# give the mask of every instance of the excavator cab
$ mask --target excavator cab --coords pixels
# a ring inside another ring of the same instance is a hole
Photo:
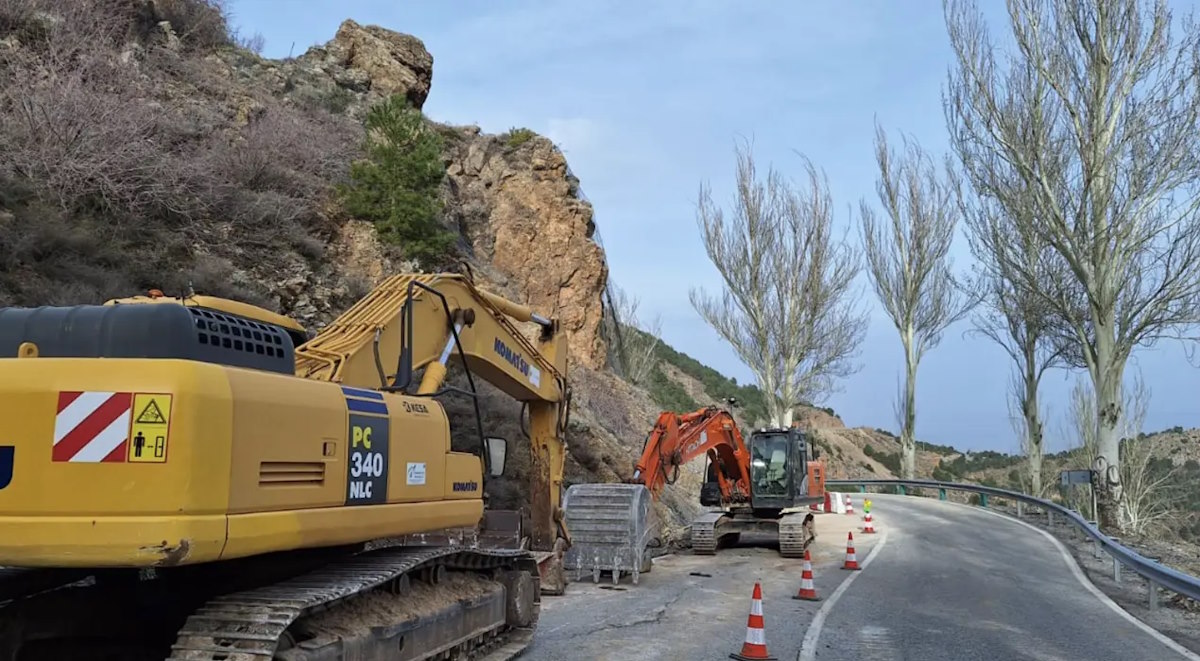
[[[789,429],[760,430],[752,433],[748,441],[750,455],[751,506],[757,512],[775,512],[811,503],[817,500],[808,496],[813,493],[809,473],[810,442],[806,434],[801,430],[794,427]],[[816,493],[821,493],[823,485]]]

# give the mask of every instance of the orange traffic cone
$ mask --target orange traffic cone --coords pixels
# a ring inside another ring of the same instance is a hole
[[[851,497],[848,493],[846,499],[846,514],[853,515],[854,511],[852,502]]]
[[[742,661],[774,661],[777,657],[770,656],[766,645],[762,607],[762,596],[760,583],[756,581],[754,587],[745,641],[740,653],[731,653],[729,657]]]
[[[801,585],[797,595],[792,596],[795,599],[815,601],[819,600],[815,590],[810,553],[806,548],[804,557],[804,561],[801,580]]]
[[[852,531],[848,535],[848,539],[847,550],[843,568],[849,570],[859,570],[861,568],[857,562],[853,541]]]
[[[866,534],[872,534],[876,532],[873,526],[872,516],[869,511],[865,513],[864,522],[864,527],[862,532]]]

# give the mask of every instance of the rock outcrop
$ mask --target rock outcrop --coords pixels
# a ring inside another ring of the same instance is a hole
[[[395,32],[376,26],[362,26],[350,19],[342,23],[333,40],[323,46],[310,49],[301,59],[318,64],[331,73],[339,86],[358,92],[369,92],[378,97],[402,94],[417,108],[422,107],[431,89],[433,59],[421,40],[413,36]]]
[[[516,146],[506,137],[481,134],[476,128],[457,129],[458,139],[448,140],[448,219],[462,234],[474,259],[487,265],[486,275],[507,290],[517,292],[524,303],[557,316],[568,334],[573,363],[597,370],[604,366],[605,348],[600,333],[603,312],[602,294],[609,275],[603,251],[593,239],[594,230],[592,205],[577,196],[578,181],[570,174],[563,154],[547,139],[536,135]]]
[[[606,349],[601,334],[603,310],[602,294],[609,275],[603,251],[594,240],[593,207],[578,195],[578,180],[571,174],[563,154],[548,139],[531,133],[517,140],[510,135],[488,135],[478,128],[435,125],[444,138],[447,179],[444,187],[446,224],[462,236],[461,246],[475,275],[487,286],[558,318],[569,335],[571,363],[593,369],[603,369]],[[267,79],[280,95],[302,102],[315,97],[348,96],[346,114],[360,117],[375,98],[401,92],[418,108],[424,104],[432,83],[432,57],[419,39],[375,26],[364,26],[347,19],[328,44],[311,48],[295,62],[233,62],[233,66]],[[399,266],[393,252],[360,229],[353,230],[355,249],[345,249],[346,229],[333,236],[334,269],[300,268],[289,274],[280,306],[317,324],[327,321],[357,282],[374,283],[385,274],[382,265]],[[311,282],[318,295],[310,296],[296,289],[299,282]]]
[[[843,421],[838,417],[823,409],[812,407],[802,406],[795,409],[793,417],[794,422],[797,426],[808,429],[841,429],[845,427]]]

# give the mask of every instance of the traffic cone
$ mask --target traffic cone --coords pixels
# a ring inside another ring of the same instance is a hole
[[[865,513],[864,522],[864,527],[862,532],[866,534],[873,534],[876,532],[873,526],[872,516],[869,511]]]
[[[762,607],[762,596],[760,583],[756,581],[754,587],[745,641],[740,653],[731,653],[729,657],[742,661],[774,661],[777,657],[770,656],[766,645]]]
[[[852,503],[851,496],[847,493],[846,500],[846,514],[850,515],[854,514],[853,504]]]
[[[792,596],[795,599],[815,601],[819,600],[815,590],[810,553],[806,548],[804,557],[804,561],[801,580],[801,585],[797,595]]]
[[[847,550],[843,568],[849,570],[859,570],[861,568],[857,562],[853,541],[852,531],[848,535],[848,539]]]

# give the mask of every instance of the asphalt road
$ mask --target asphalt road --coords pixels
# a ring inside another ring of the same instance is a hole
[[[864,661],[914,659],[934,661],[1093,659],[1119,661],[1180,659],[1185,658],[1121,615],[1081,584],[1057,546],[1044,536],[1009,519],[959,505],[927,499],[906,499],[901,507],[895,497],[877,497],[878,508],[887,510],[892,538],[830,611],[815,648],[815,658],[824,661]]]
[[[726,659],[731,652],[739,652],[746,637],[750,603],[755,581],[761,581],[768,651],[782,659],[795,659],[807,627],[822,603],[791,599],[799,589],[803,561],[782,558],[771,540],[746,536],[738,547],[720,549],[715,556],[674,555],[657,559],[651,572],[642,575],[637,587],[624,578],[615,591],[607,575],[594,585],[589,574],[568,585],[567,593],[559,597],[544,597],[542,614],[534,642],[521,658],[532,661],[561,661],[568,659],[607,661],[654,660],[687,661]],[[817,517],[818,542],[812,547],[817,594],[826,596],[849,572],[836,569],[844,561],[847,531],[855,530],[857,555],[861,559],[878,540],[879,534],[867,539],[858,534],[859,516],[827,514]],[[568,581],[575,579],[568,569]],[[695,571],[709,576],[694,576]]]
[[[720,550],[716,556],[670,556],[659,559],[636,587],[625,578],[614,590],[606,576],[595,586],[588,575],[569,585],[565,596],[544,598],[540,624],[533,644],[521,658],[530,661],[648,659],[691,661],[726,659],[743,645],[753,583],[761,580],[768,652],[781,660],[804,658],[825,661],[1030,659],[1052,661],[1072,659],[1161,660],[1185,658],[1114,611],[1080,583],[1056,546],[1042,535],[1019,524],[991,514],[929,499],[872,496],[876,535],[862,535],[860,516],[824,515],[817,518],[819,539],[814,554],[815,583],[821,602],[792,600],[799,586],[802,561],[784,559],[765,541],[751,539],[736,548]],[[871,557],[870,565],[859,573],[841,570],[847,530],[853,529],[859,563]],[[850,575],[856,577],[839,595],[834,592]]]

